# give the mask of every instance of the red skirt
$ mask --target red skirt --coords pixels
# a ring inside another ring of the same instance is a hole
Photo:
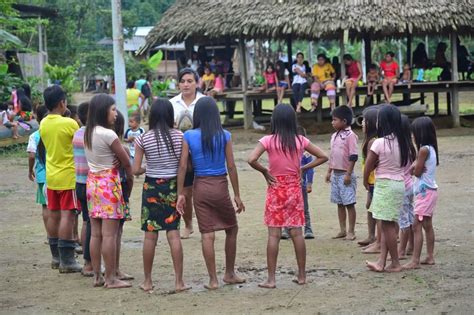
[[[269,227],[301,227],[305,226],[304,207],[300,176],[276,176],[277,183],[268,187],[267,191],[264,223]]]

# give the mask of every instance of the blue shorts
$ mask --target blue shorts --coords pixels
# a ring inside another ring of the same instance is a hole
[[[405,190],[403,204],[401,208],[400,207],[400,212],[399,223],[400,229],[405,229],[410,227],[414,222],[414,205],[413,207],[414,200],[414,196],[413,189],[409,189]]]
[[[281,81],[278,83],[278,87],[283,88],[288,88],[288,83],[285,81]]]
[[[356,203],[356,198],[357,178],[354,172],[351,176],[352,179],[349,185],[344,185],[344,178],[347,172],[333,171],[331,178],[331,192],[330,201],[333,203],[346,206],[351,205]]]

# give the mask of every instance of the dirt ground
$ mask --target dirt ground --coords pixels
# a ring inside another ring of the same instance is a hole
[[[439,131],[440,163],[437,179],[440,187],[440,197],[434,222],[436,236],[435,255],[437,265],[418,270],[393,274],[377,274],[367,271],[364,261],[375,256],[362,254],[356,243],[330,239],[337,231],[336,207],[329,202],[329,186],[323,182],[327,165],[316,170],[314,190],[309,199],[316,240],[307,241],[307,267],[309,284],[301,286],[291,283],[296,265],[291,241],[281,241],[278,265],[278,288],[274,290],[261,289],[256,286],[266,276],[266,229],[263,223],[265,184],[263,177],[245,164],[245,159],[261,134],[233,130],[236,157],[238,164],[242,195],[248,211],[239,216],[239,231],[237,263],[239,272],[249,280],[245,285],[223,286],[215,292],[207,292],[202,286],[208,279],[201,251],[199,232],[184,242],[185,280],[194,288],[188,293],[170,294],[173,284],[173,272],[168,246],[164,235],[160,235],[153,273],[156,288],[153,294],[145,294],[138,287],[143,278],[141,250],[143,235],[139,228],[141,183],[143,177],[137,180],[131,201],[133,221],[125,225],[122,255],[122,270],[135,276],[132,289],[110,290],[92,287],[92,280],[76,274],[62,275],[49,268],[50,256],[41,219],[41,210],[34,202],[35,185],[27,180],[27,156],[1,157],[2,177],[0,184],[0,254],[0,313],[167,313],[187,314],[248,313],[407,313],[471,313],[474,306],[474,253],[472,207],[474,168],[474,128]],[[356,233],[359,240],[366,237],[365,194],[360,176],[361,167],[357,165],[356,171],[359,177]],[[216,256],[219,274],[223,274],[224,258],[223,245],[224,233],[217,233]],[[329,150],[329,135],[310,135],[311,139],[325,150]]]

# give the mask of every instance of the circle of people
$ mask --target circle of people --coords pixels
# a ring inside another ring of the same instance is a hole
[[[219,110],[214,99],[197,92],[198,74],[187,67],[180,72],[178,81],[181,93],[172,99],[156,98],[150,108],[148,120],[149,128],[146,132],[141,128],[138,114],[130,116],[128,130],[124,133],[124,117],[117,109],[114,99],[106,94],[95,95],[90,101],[80,104],[77,112],[79,123],[65,115],[67,103],[66,94],[58,84],[48,87],[44,92],[45,106],[40,106],[36,113],[40,129],[31,135],[28,147],[30,162],[29,178],[37,182],[37,202],[43,206],[43,216],[52,258],[51,267],[62,273],[80,272],[85,276],[93,278],[93,287],[122,288],[130,287],[133,277],[120,270],[120,246],[124,222],[131,219],[129,200],[136,176],[144,174],[140,224],[144,232],[143,253],[144,280],[140,287],[146,292],[153,292],[152,268],[159,231],[165,231],[173,261],[176,293],[190,289],[183,279],[183,251],[179,229],[182,218],[185,223],[184,239],[193,233],[192,212],[194,208],[202,241],[202,251],[209,276],[206,288],[212,290],[219,288],[214,249],[215,231],[225,231],[225,271],[222,281],[227,284],[238,284],[247,281],[235,271],[238,225],[236,216],[246,210],[241,198],[238,174],[233,152],[231,133],[222,127]],[[364,112],[362,158],[364,170],[363,183],[367,191],[368,238],[360,242],[366,252],[379,252],[377,261],[366,263],[369,270],[377,272],[396,272],[406,269],[420,268],[420,264],[434,264],[434,237],[432,218],[437,199],[435,171],[439,161],[435,127],[429,117],[419,117],[412,122],[393,105],[386,104],[368,107]],[[337,205],[340,230],[334,238],[354,240],[355,236],[357,179],[354,170],[359,156],[358,137],[351,129],[353,112],[349,106],[339,106],[332,111],[332,125],[336,131],[331,138],[331,151],[329,156],[307,138],[304,129],[298,126],[296,112],[290,105],[280,104],[274,108],[271,120],[272,133],[261,138],[248,158],[248,164],[262,174],[267,184],[264,218],[268,231],[267,255],[268,277],[259,287],[274,288],[280,238],[292,238],[298,269],[294,282],[300,286],[306,283],[306,239],[314,238],[311,228],[307,194],[312,192],[312,170],[329,161],[326,179],[331,188],[330,201]],[[73,227],[80,211],[85,225],[82,240],[84,266],[76,262]],[[427,257],[421,261],[423,239],[422,230],[426,233]],[[399,261],[412,253],[412,261],[402,266]],[[261,164],[260,158],[266,151],[269,165]],[[229,192],[229,179],[233,192],[233,199]],[[397,236],[400,229],[400,243],[397,247]],[[386,265],[388,253],[391,258],[390,265]]]

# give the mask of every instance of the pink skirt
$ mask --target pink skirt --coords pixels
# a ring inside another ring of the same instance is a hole
[[[265,212],[264,219],[264,223],[269,227],[301,227],[305,226],[304,206],[302,193],[301,180],[299,176],[276,176],[277,183],[268,187],[267,191]]]
[[[106,219],[123,219],[126,206],[123,196],[119,173],[117,169],[109,169],[97,173],[89,172],[86,185],[87,187],[87,198],[89,213],[90,218]]]
[[[431,189],[427,189],[422,192],[418,193],[415,198],[415,203],[414,212],[419,221],[422,221],[424,216],[428,217],[432,217],[434,212],[434,208],[436,207],[438,196],[438,191]]]

